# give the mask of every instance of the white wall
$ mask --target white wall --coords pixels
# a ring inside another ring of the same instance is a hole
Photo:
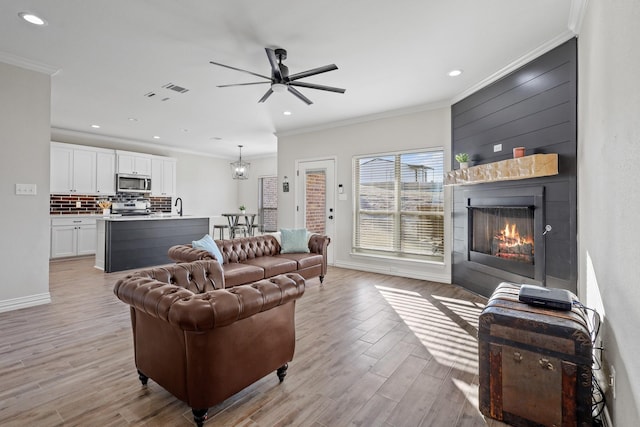
[[[639,242],[640,238],[640,193],[637,180],[640,158],[640,57],[640,3],[636,0],[614,0],[606,2],[590,1],[579,37],[578,149],[579,255],[579,292],[585,304],[598,308],[604,315],[604,339],[606,366],[615,365],[616,374],[616,400],[609,394],[608,407],[616,427],[637,425],[640,415],[640,286]]]
[[[236,209],[241,205],[245,206],[248,212],[258,212],[258,203],[259,191],[258,180],[263,177],[272,176],[276,176],[278,171],[277,164],[277,157],[274,155],[261,158],[246,158],[245,160],[251,163],[249,178],[246,180],[237,180],[238,192],[236,204]]]
[[[0,197],[3,203],[0,225],[0,269],[3,273],[0,283],[0,312],[27,306],[50,302],[49,289],[49,153],[50,113],[50,79],[48,75],[5,64],[0,62],[0,142],[3,151],[0,160]],[[15,196],[16,183],[36,184],[37,196]]]
[[[445,264],[439,264],[410,261],[397,261],[376,259],[351,255],[353,210],[352,187],[352,159],[355,155],[379,153],[393,151],[444,147],[446,159],[450,158],[449,150],[451,137],[449,108],[441,108],[374,120],[306,133],[278,136],[278,177],[279,185],[287,175],[291,188],[289,193],[283,193],[280,184],[278,198],[279,202],[278,217],[278,227],[295,227],[295,160],[336,158],[336,185],[342,184],[348,200],[334,202],[336,235],[331,244],[335,254],[335,265],[344,267],[439,281],[448,283],[451,279],[450,258],[450,205],[445,206]],[[445,163],[445,170],[450,166]]]

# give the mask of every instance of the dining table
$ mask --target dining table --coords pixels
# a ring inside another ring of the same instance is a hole
[[[256,213],[236,212],[238,213],[222,213],[221,215],[227,218],[228,223],[229,227],[230,237],[232,239],[236,237],[236,231],[243,230],[245,236],[253,236],[254,232],[254,222],[257,215]],[[241,218],[244,218],[244,223],[239,222]]]

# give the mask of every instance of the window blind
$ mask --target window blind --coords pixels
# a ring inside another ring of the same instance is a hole
[[[416,152],[400,152],[381,155],[358,156],[353,159],[353,177],[355,201],[353,248],[354,252],[378,254],[401,257],[408,257],[442,261],[444,253],[444,238],[443,161],[444,155],[442,149]]]

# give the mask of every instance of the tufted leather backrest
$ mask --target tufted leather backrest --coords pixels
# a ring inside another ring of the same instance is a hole
[[[280,246],[276,238],[270,235],[262,235],[253,237],[239,238],[228,240],[216,241],[221,251],[224,258],[224,264],[237,263],[250,259],[263,256],[271,256],[280,254]]]
[[[136,277],[152,279],[161,282],[178,286],[188,290],[196,294],[203,293],[216,289],[224,289],[223,271],[219,263],[214,260],[201,260],[188,263],[182,263],[169,266],[151,269],[134,273],[128,277]]]
[[[119,280],[114,287],[114,292],[118,298],[138,310],[165,321],[184,330],[195,331],[202,331],[227,325],[294,300],[303,295],[305,288],[305,281],[299,274],[291,273],[266,279],[247,285],[237,286],[230,289],[212,289],[197,293],[187,288],[195,286],[197,281],[204,279],[205,287],[214,286],[210,279],[211,268],[220,267],[217,261],[196,261],[165,268],[159,268],[138,272]]]

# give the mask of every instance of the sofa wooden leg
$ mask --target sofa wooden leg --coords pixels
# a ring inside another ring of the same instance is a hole
[[[324,275],[320,275],[319,278],[321,284],[322,284],[324,279]]]
[[[144,387],[145,386],[146,386],[149,378],[143,373],[139,370],[138,371],[139,379]]]
[[[207,417],[208,408],[202,409],[197,409],[193,408],[192,411],[194,418],[195,423],[198,427],[202,427],[204,422],[206,421]]]
[[[285,378],[288,367],[288,364],[284,364],[283,366],[277,369],[277,375],[281,383],[284,379]]]

